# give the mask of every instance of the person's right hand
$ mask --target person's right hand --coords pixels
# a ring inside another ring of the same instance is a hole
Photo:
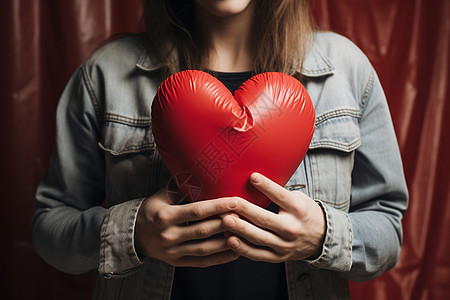
[[[145,200],[140,207],[137,217],[135,228],[135,244],[137,252],[142,255],[155,258],[176,266],[206,267],[226,263],[237,259],[239,255],[232,251],[227,244],[226,239],[223,235],[213,238],[208,238],[224,231],[221,215],[229,212],[235,207],[236,201],[232,198],[222,198],[202,201],[181,205],[174,205],[176,201],[169,191],[165,188]],[[199,221],[187,226],[186,222]]]

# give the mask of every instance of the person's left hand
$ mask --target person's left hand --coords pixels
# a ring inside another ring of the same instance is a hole
[[[224,228],[232,233],[228,238],[227,242],[233,251],[252,260],[276,263],[291,260],[315,259],[320,255],[325,234],[326,226],[324,213],[320,205],[305,194],[298,191],[289,191],[258,173],[253,173],[250,178],[251,183],[260,191],[280,207],[279,213],[276,214],[240,198],[233,198],[236,202],[233,206],[233,211],[244,218],[240,218],[232,214],[223,217]]]

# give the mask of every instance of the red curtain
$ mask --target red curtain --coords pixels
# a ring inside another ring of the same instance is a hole
[[[368,56],[378,72],[387,95],[402,154],[411,197],[409,209],[404,220],[404,245],[399,263],[394,269],[374,280],[351,285],[352,298],[360,299],[450,299],[450,257],[445,251],[450,248],[450,235],[446,232],[450,227],[450,118],[450,93],[450,0],[311,0],[315,17],[321,29],[336,31],[352,39]],[[69,1],[47,0],[5,0],[0,3],[0,30],[1,34],[0,61],[0,119],[1,123],[0,174],[1,282],[0,299],[87,299],[91,297],[95,272],[80,276],[66,275],[55,270],[42,261],[32,249],[30,221],[33,211],[34,189],[46,169],[54,140],[54,118],[57,101],[69,77],[83,60],[113,34],[122,31],[137,32],[141,9],[141,0],[75,0]]]

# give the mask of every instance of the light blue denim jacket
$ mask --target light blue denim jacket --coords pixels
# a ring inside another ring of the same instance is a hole
[[[77,274],[98,268],[99,274],[94,299],[169,299],[175,267],[151,258],[139,259],[134,248],[134,226],[137,212],[144,198],[166,185],[170,177],[156,150],[151,128],[151,104],[160,82],[157,71],[160,65],[145,53],[143,43],[136,37],[126,37],[110,43],[98,50],[76,71],[62,95],[57,112],[56,144],[48,172],[37,189],[34,215],[32,223],[35,248],[48,263],[65,272]],[[347,280],[361,281],[370,279],[393,267],[399,256],[402,240],[402,217],[406,209],[408,196],[396,139],[384,93],[374,70],[368,60],[356,46],[347,39],[332,33],[318,33],[301,71],[305,76],[304,83],[313,102],[316,113],[315,131],[308,153],[286,186],[287,190],[299,189],[322,204],[326,218],[326,236],[320,257],[311,261],[286,261],[287,286],[290,299],[344,299],[349,297]]]

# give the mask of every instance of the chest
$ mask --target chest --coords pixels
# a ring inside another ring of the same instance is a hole
[[[320,200],[339,209],[348,210],[350,206],[350,195],[354,157],[354,153],[361,143],[359,127],[359,120],[361,115],[358,101],[350,89],[340,86],[332,80],[324,81],[308,81],[305,85],[312,100],[316,111],[315,131],[308,151],[304,159],[286,185],[288,190],[299,190],[308,194],[311,198]],[[98,143],[105,153],[107,203],[108,207],[127,200],[149,196],[153,191],[171,183],[171,175],[164,166],[157,151],[151,129],[150,111],[139,108],[151,106],[151,95],[156,93],[155,86],[143,86],[144,90],[127,99],[133,103],[124,111],[116,103],[119,99],[107,99],[106,103],[111,102],[115,105],[106,106],[106,110],[102,136],[102,140]],[[143,97],[138,95],[148,95]]]

